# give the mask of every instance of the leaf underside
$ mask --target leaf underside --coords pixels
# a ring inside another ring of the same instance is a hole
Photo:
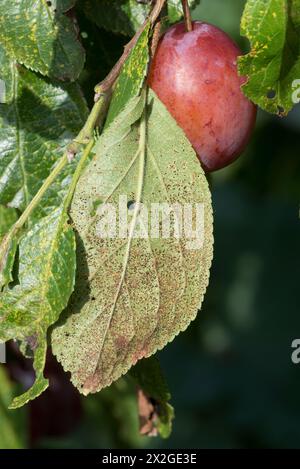
[[[75,290],[66,313],[62,315],[52,334],[52,349],[66,371],[70,371],[73,384],[84,394],[98,391],[118,378],[140,359],[152,355],[168,343],[194,319],[201,304],[208,282],[213,249],[211,197],[205,175],[193,150],[183,133],[153,92],[149,90],[146,106],[143,97],[133,98],[100,138],[96,146],[96,156],[78,183],[71,209],[71,215],[77,235],[77,276]],[[146,220],[139,215],[140,201],[150,211],[152,203],[185,204],[204,204],[204,241],[201,249],[191,249],[188,237],[144,238],[138,237],[137,231],[145,229]],[[128,210],[130,228],[128,235],[108,238],[99,235],[99,228],[104,221],[103,209],[106,203],[112,204],[119,219],[119,195],[134,203],[134,208]]]

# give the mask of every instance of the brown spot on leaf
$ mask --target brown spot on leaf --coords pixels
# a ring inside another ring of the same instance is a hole
[[[125,349],[126,345],[127,345],[127,341],[125,337],[124,336],[120,336],[115,339],[115,344],[117,348],[117,349],[121,350]]]

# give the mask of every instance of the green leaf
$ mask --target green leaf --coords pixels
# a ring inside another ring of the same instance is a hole
[[[0,242],[3,237],[9,230],[10,227],[14,224],[17,219],[17,213],[15,209],[1,205],[0,206]]]
[[[77,38],[77,31],[75,22],[70,16],[69,11],[75,6],[75,0],[57,0],[49,2],[42,0],[16,0],[12,2],[8,0],[0,0],[0,42],[12,57],[27,67],[44,75],[61,80],[76,80],[83,68],[85,56],[83,48]]]
[[[23,210],[29,203],[62,155],[66,146],[84,124],[87,114],[87,108],[79,88],[76,84],[64,85],[53,84],[9,60],[3,49],[0,46],[0,78],[6,83],[6,104],[0,104],[0,204],[6,205]],[[31,218],[32,222],[50,213],[61,204],[68,185],[68,180],[75,167],[70,164],[57,183],[53,185],[40,205]]]
[[[106,128],[126,105],[130,99],[136,96],[140,93],[147,71],[149,59],[149,50],[148,45],[150,26],[150,22],[141,35],[136,45],[124,65],[121,73],[118,79],[112,98],[106,122]]]
[[[0,291],[5,286],[9,284],[13,279],[11,274],[15,258],[15,254],[17,249],[17,239],[4,236],[8,233],[11,226],[16,222],[17,218],[17,213],[15,209],[7,207],[0,205]]]
[[[150,10],[149,6],[150,2],[147,4],[138,3],[137,0],[81,0],[81,4],[88,18],[102,28],[118,33],[130,36],[135,33],[145,20]],[[181,0],[169,0],[168,5],[169,21],[174,22],[179,21],[183,15],[182,11]],[[190,5],[191,9],[195,8],[200,2],[200,0],[191,0]]]
[[[195,318],[207,287],[212,255],[212,214],[210,193],[204,173],[192,148],[182,131],[153,92],[149,91],[147,102],[141,97],[133,98],[100,138],[96,146],[96,157],[90,164],[78,183],[71,208],[71,215],[78,237],[78,261],[76,287],[66,314],[61,317],[52,334],[52,348],[65,370],[70,371],[73,384],[84,394],[97,391],[110,384],[131,368],[139,359],[150,356],[167,344]],[[203,234],[203,243],[194,243],[186,230],[179,239],[174,234],[177,216],[170,216],[171,237],[163,237],[157,233],[145,238],[137,236],[147,225],[145,217],[139,212],[141,202],[150,212],[153,203],[177,204],[186,209],[190,206],[195,224],[196,208],[203,208],[203,230],[197,230],[197,234]],[[114,213],[117,221],[122,214],[128,218],[129,230],[113,233]]]
[[[20,254],[19,259],[19,283],[10,290],[4,291],[0,296],[0,341],[4,342],[13,339],[20,339],[23,348],[29,347],[34,353],[34,367],[36,374],[36,380],[33,386],[24,394],[13,401],[11,408],[20,407],[43,392],[48,387],[48,381],[42,376],[45,364],[47,345],[47,330],[58,318],[61,312],[66,306],[74,287],[75,269],[76,262],[75,255],[75,240],[73,231],[68,222],[68,217],[63,208],[59,208],[51,214],[41,220],[22,238],[19,248]]]
[[[94,22],[100,27],[116,33],[119,33],[130,36],[139,28],[144,21],[149,11],[149,6],[140,4],[135,0],[81,0],[81,4],[87,17]]]
[[[167,439],[170,435],[172,430],[172,421],[174,418],[174,409],[169,403],[171,396],[160,366],[158,359],[155,357],[149,357],[151,358],[141,360],[130,370],[130,374],[134,379],[143,392],[144,396],[149,402],[154,409],[146,422],[141,423],[147,426],[148,424],[147,432],[154,434],[156,429],[160,436]],[[142,417],[146,418],[143,414]]]
[[[12,232],[8,232],[3,238],[0,242],[0,291],[11,282],[13,281],[12,272],[18,245],[18,239],[14,236]]]
[[[286,115],[292,108],[295,103],[293,99],[295,82],[300,79],[300,0],[247,0],[241,24],[241,34],[247,37],[251,44],[251,52],[244,56],[239,58],[239,70],[240,74],[248,77],[248,82],[243,86],[243,90],[246,95],[263,109],[271,113]]]
[[[179,21],[182,19],[183,15],[182,4],[181,0],[168,0],[168,18],[170,23],[174,23]],[[201,0],[189,0],[189,4],[190,10],[193,10],[197,6],[199,5]]]
[[[25,447],[25,422],[23,411],[13,412],[7,409],[12,398],[15,386],[10,381],[3,365],[0,368],[0,419],[1,423],[0,428],[0,449],[19,449]]]

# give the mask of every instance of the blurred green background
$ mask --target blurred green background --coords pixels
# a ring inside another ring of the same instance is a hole
[[[62,384],[53,371],[52,396],[41,396],[33,406],[19,411],[6,411],[6,405],[15,389],[4,374],[4,366],[0,367],[0,447],[37,447],[112,448],[128,447],[181,448],[300,448],[300,367],[291,362],[292,340],[300,337],[299,262],[300,256],[299,192],[300,170],[300,104],[286,118],[282,119],[260,112],[254,136],[245,154],[234,165],[211,176],[211,185],[215,218],[215,252],[210,284],[202,310],[190,328],[159,354],[172,393],[176,416],[173,432],[169,440],[153,439],[138,436],[138,426],[135,397],[132,389],[124,379],[97,395],[80,400],[67,383]],[[104,76],[119,56],[126,39],[99,30],[82,17],[80,23],[84,42],[89,41],[88,69],[80,79],[86,95],[91,101],[94,84]],[[223,29],[239,42],[243,50],[247,51],[247,41],[239,37],[239,24],[244,4],[244,0],[202,0],[193,17],[211,22]],[[8,352],[11,360],[10,375],[25,384],[29,373],[27,364],[18,365],[17,353],[13,350]],[[50,414],[45,410],[50,401],[54,403]],[[95,69],[95,60],[100,66]]]

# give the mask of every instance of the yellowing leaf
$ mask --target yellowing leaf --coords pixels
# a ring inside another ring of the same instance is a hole
[[[149,57],[149,50],[148,43],[149,39],[150,23],[148,23],[137,42],[137,43],[126,61],[118,78],[112,98],[106,122],[106,128],[124,107],[129,100],[139,94],[144,82],[147,72]]]

